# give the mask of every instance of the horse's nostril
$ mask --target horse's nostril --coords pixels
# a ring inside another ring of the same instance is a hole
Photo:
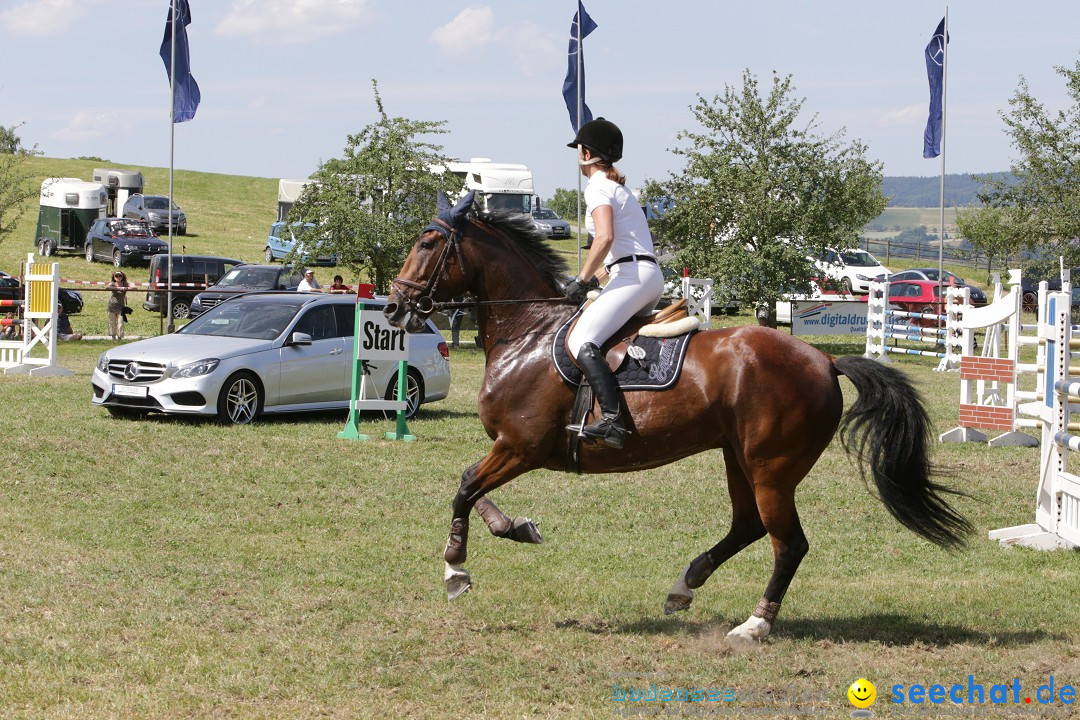
[[[398,312],[400,306],[396,303],[387,303],[384,307],[383,314],[387,317],[394,317]]]

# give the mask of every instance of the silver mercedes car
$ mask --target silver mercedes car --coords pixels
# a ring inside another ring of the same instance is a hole
[[[263,413],[348,409],[352,384],[356,298],[350,295],[285,292],[257,292],[234,297],[204,313],[177,332],[114,347],[101,355],[92,376],[93,405],[106,407],[113,416],[139,417],[151,412],[216,416],[226,423],[247,424]],[[441,334],[429,320],[425,332],[411,335],[406,380],[407,417],[413,416],[421,404],[446,398],[450,385],[449,349]],[[366,399],[397,399],[397,361],[364,362]],[[385,299],[363,300],[367,310],[382,310]]]

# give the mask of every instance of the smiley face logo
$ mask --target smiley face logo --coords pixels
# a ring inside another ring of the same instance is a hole
[[[847,695],[850,702],[855,708],[864,709],[872,705],[876,699],[876,688],[872,683],[864,678],[860,678],[852,683],[848,690]]]

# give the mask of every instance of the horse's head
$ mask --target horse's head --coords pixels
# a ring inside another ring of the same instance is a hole
[[[466,194],[456,206],[451,208],[444,194],[439,191],[439,214],[421,233],[407,257],[398,277],[393,281],[392,288],[384,313],[390,323],[411,332],[420,331],[435,308],[435,302],[448,300],[465,292],[467,277],[460,241],[475,195],[474,191]]]

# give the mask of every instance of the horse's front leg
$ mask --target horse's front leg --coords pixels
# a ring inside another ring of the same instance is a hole
[[[517,540],[518,533],[523,539],[535,535],[537,543],[541,538],[533,522],[525,517],[512,522],[484,495],[531,468],[521,456],[498,441],[485,458],[469,468],[463,473],[460,485],[452,504],[452,519],[444,553],[444,578],[449,600],[453,600],[471,589],[471,578],[464,566],[467,556],[468,530],[469,513],[474,506],[495,534]],[[502,534],[495,532],[505,524],[507,528]],[[516,524],[521,530],[514,530]]]
[[[477,500],[474,506],[475,510],[485,522],[492,535],[524,543],[541,544],[543,539],[538,527],[539,523],[527,517],[518,517],[511,520],[509,516],[502,512],[490,498],[483,496]]]

